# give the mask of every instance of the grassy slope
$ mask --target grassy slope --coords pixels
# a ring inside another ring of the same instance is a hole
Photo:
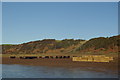
[[[104,51],[100,51],[93,53],[95,52],[90,51],[82,52],[81,50],[81,53],[78,49],[81,47],[84,47],[84,49],[89,48],[91,48],[91,46],[97,47],[100,45],[98,44],[103,42],[102,41],[101,38],[92,38],[94,39],[91,39],[87,41],[82,41],[78,43],[76,44],[78,45],[71,45],[65,48],[63,47],[64,48],[49,50],[51,51],[47,50],[49,51],[45,53],[37,53],[33,54],[32,52],[32,54],[28,52],[27,54],[23,53],[19,54],[21,53],[13,54],[5,54],[3,55],[4,57],[12,55],[23,56],[29,56],[29,55],[33,56],[37,56],[38,54],[38,56],[53,55],[53,56],[56,55],[64,56],[65,55],[77,56],[84,55],[97,55],[95,54],[99,55],[98,54],[110,56],[117,56],[118,55],[117,52],[110,52],[106,54],[105,55]],[[21,45],[25,46],[20,49],[23,49],[24,52],[24,49],[24,48],[29,47],[33,47],[34,44],[34,48],[35,47],[40,45],[40,42],[39,41],[35,41],[33,42],[29,42]],[[106,38],[102,38],[102,39],[107,40],[105,39],[109,40],[110,38],[110,42],[111,42],[116,45],[116,40],[118,40],[118,38],[116,38],[120,36],[113,36],[114,37]],[[61,40],[56,40],[56,41],[55,43],[53,39],[54,44],[61,42]],[[50,41],[46,42],[45,40],[45,44],[43,46],[47,44],[49,46],[48,42]],[[8,44],[6,45],[6,44],[4,46],[13,46]],[[109,45],[105,45],[105,47],[109,47]],[[62,44],[63,46],[64,44],[64,40]],[[60,45],[61,47],[61,44],[58,44],[58,47]],[[100,41],[98,43],[95,41]],[[25,50],[29,50],[30,49],[25,49]],[[70,42],[68,41],[70,40],[66,41],[66,42]],[[90,46],[86,46],[86,45],[90,45]],[[98,45],[98,46],[94,46],[94,45]],[[103,45],[101,46],[104,46],[104,42]],[[43,41],[42,45],[44,43]],[[7,48],[12,48],[10,47],[9,47]],[[60,51],[63,50],[62,52]],[[39,47],[38,48],[39,50]]]

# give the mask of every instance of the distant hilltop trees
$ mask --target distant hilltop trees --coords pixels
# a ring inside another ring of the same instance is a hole
[[[46,53],[73,53],[87,52],[91,52],[104,51],[105,53],[112,52],[117,52],[118,50],[118,46],[120,46],[119,42],[120,40],[120,35],[116,36],[110,37],[105,38],[105,37],[94,38],[87,41],[86,40],[78,39],[77,40],[71,39],[58,40],[52,39],[47,39],[35,41],[32,41],[30,42],[17,45],[2,45],[2,53],[5,54],[31,54]]]

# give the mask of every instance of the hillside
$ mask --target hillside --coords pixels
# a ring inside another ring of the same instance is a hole
[[[46,39],[42,40],[34,41],[30,42],[17,45],[2,45],[2,51],[3,49],[2,53],[5,54],[24,54],[22,53],[26,54],[30,54],[45,53],[66,53],[70,52],[74,49],[81,45],[85,40],[77,39],[79,40],[69,39],[60,40],[50,39]]]
[[[76,47],[76,51],[85,52],[100,52],[101,51],[105,53],[115,52],[116,54],[118,52],[118,48],[120,45],[120,35],[117,36],[109,37],[104,38],[106,37],[100,37],[91,39],[81,46],[80,45],[77,49]]]
[[[78,40],[70,39],[59,40],[51,39],[47,39],[35,41],[32,41],[30,42],[17,45],[2,45],[2,53],[5,54],[32,54],[47,53],[57,53],[55,54],[60,53],[77,53],[90,52],[99,53],[97,52],[109,53],[111,52],[116,53],[118,52],[118,48],[120,45],[119,43],[120,39],[120,35],[117,36],[107,37],[106,38],[104,37],[93,38],[87,41],[86,40],[76,39]]]

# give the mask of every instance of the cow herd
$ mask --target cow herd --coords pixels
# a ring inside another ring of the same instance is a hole
[[[60,59],[71,58],[71,56],[22,56],[18,57],[14,56],[10,56],[11,59],[19,58],[22,59],[40,59],[38,58],[45,59]]]

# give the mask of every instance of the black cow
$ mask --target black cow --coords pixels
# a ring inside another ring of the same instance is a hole
[[[49,58],[49,56],[45,56],[45,58]]]
[[[10,56],[10,58],[15,59],[13,58],[17,58],[14,56]]]
[[[34,59],[38,57],[35,56],[29,56],[25,57],[20,57],[20,59]]]

